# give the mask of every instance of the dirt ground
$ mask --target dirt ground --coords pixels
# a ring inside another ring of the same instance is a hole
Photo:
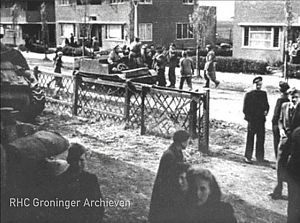
[[[243,119],[242,108],[242,103],[245,90],[251,87],[251,82],[254,75],[216,73],[221,82],[219,89],[211,89],[211,106],[210,151],[209,155],[200,153],[197,149],[197,143],[193,142],[184,153],[188,162],[210,169],[217,178],[223,193],[223,199],[232,204],[239,223],[286,223],[287,200],[272,200],[268,195],[273,189],[276,183],[275,161],[272,142],[272,137],[270,121],[278,94],[276,90],[280,77],[265,77],[265,87],[268,91],[269,102],[271,107],[266,124],[267,129],[265,147],[265,156],[271,163],[267,165],[260,165],[256,163],[249,165],[242,161],[245,148],[246,128],[246,123]],[[160,158],[163,152],[170,145],[171,140],[148,135],[141,136],[138,129],[130,129],[124,130],[124,123],[114,123],[108,120],[99,122],[66,115],[60,116],[55,115],[52,111],[46,110],[40,118],[40,128],[60,132],[72,142],[80,142],[93,151],[88,158],[87,167],[89,171],[97,174],[100,185],[105,198],[115,200],[129,200],[132,206],[126,208],[116,207],[106,208],[105,222],[125,223],[147,222],[151,193]],[[35,57],[29,60],[31,66],[38,65],[47,71],[52,71],[51,62],[43,62]],[[204,79],[194,80],[194,88],[203,86]],[[299,80],[291,80],[291,86],[298,86]],[[286,184],[283,193],[287,195]],[[62,71],[72,73],[67,68]]]
[[[83,118],[71,117],[67,115],[57,116],[52,111],[46,110],[40,118],[40,128],[60,132],[72,142],[80,142],[93,151],[88,157],[87,169],[97,175],[103,193],[106,199],[130,201],[130,207],[112,207],[106,208],[106,222],[122,223],[147,222],[149,207],[153,184],[161,155],[171,142],[171,140],[152,136],[141,136],[138,129],[130,129],[124,130],[124,124],[118,124],[108,121],[94,122]],[[276,184],[276,174],[273,168],[274,162],[264,166],[256,164],[248,165],[242,162],[244,150],[246,132],[244,127],[240,125],[221,121],[212,120],[211,124],[210,145],[210,155],[203,154],[198,151],[196,142],[192,142],[184,153],[188,162],[208,168],[215,174],[223,192],[223,198],[233,205],[238,222],[253,223],[269,222],[274,223],[282,223],[286,221],[286,214],[287,200],[272,200],[268,195]],[[267,130],[266,148],[272,148],[271,132]],[[272,150],[267,150],[267,157],[273,155]],[[284,194],[287,193],[285,187]]]

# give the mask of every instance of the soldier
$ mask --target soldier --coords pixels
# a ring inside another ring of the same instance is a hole
[[[169,66],[169,70],[168,74],[170,85],[167,87],[175,88],[176,80],[175,70],[177,66],[178,62],[178,59],[176,55],[176,45],[173,43],[171,43],[169,49],[168,56]]]
[[[268,113],[269,109],[269,105],[266,91],[261,90],[262,86],[262,77],[259,76],[253,79],[253,84],[255,85],[255,89],[251,91],[246,93],[244,100],[243,112],[245,115],[245,119],[248,123],[247,132],[247,138],[245,156],[244,162],[251,164],[252,162],[252,156],[254,144],[254,137],[256,134],[256,157],[257,161],[262,162],[267,161],[264,158],[264,152],[265,130],[265,122],[266,118],[265,117]]]
[[[274,199],[278,199],[282,197],[282,193],[283,181],[286,181],[287,174],[286,171],[287,162],[290,155],[291,136],[292,130],[292,119],[294,115],[295,111],[295,108],[299,100],[299,94],[298,90],[295,89],[290,92],[291,98],[291,102],[287,102],[283,104],[281,108],[280,117],[278,121],[278,125],[280,134],[280,143],[278,148],[277,167],[277,184],[271,196]]]
[[[163,52],[163,49],[160,47],[158,47],[156,51],[157,52],[155,56],[154,57],[154,63],[155,63],[154,67],[157,72],[158,76],[158,86],[162,86],[164,87],[166,86],[165,69],[167,61],[167,60]]]

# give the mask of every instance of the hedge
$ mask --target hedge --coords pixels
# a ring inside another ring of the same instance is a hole
[[[62,49],[63,55],[70,56],[82,56],[82,47],[76,47],[68,46],[64,46]],[[90,52],[85,48],[85,54],[86,56],[90,56]]]
[[[215,51],[215,55],[218,56],[227,57],[231,57],[232,55],[232,50],[226,50],[220,49],[216,49]],[[190,56],[196,56],[196,51],[193,47],[193,49],[186,49],[189,53]],[[207,51],[205,50],[199,50],[199,56],[205,57],[207,55]],[[176,50],[176,54],[179,58],[180,56],[181,58],[182,50]]]
[[[243,73],[251,73],[262,74],[262,75],[267,73],[267,69],[268,63],[263,61],[255,60],[244,59],[228,57],[216,57],[216,70],[222,72]],[[200,56],[199,59],[199,65],[200,69],[204,69],[205,59],[206,58]],[[193,57],[193,60],[196,61],[196,57]]]
[[[289,71],[289,77],[293,77],[299,79],[300,79],[300,64],[290,64],[288,65]]]

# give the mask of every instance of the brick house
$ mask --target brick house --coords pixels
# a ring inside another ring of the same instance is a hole
[[[135,7],[132,0],[90,0],[88,5],[82,4],[87,0],[55,0],[55,6],[56,20],[57,24],[56,29],[57,36],[56,41],[59,46],[65,39],[70,37],[71,33],[74,33],[77,41],[81,42],[83,35],[82,31],[85,24],[89,24],[88,33],[86,37],[96,36],[103,48],[111,48],[117,44],[127,44],[134,39],[134,19]],[[153,43],[156,45],[163,45],[167,46],[170,42],[174,42],[178,46],[183,48],[196,46],[192,28],[189,24],[189,15],[193,14],[194,6],[194,0],[139,0],[136,7],[137,15],[137,19],[138,35],[142,42]]]
[[[285,7],[285,1],[235,1],[235,10],[233,34],[233,56],[238,58],[257,59],[268,61],[282,61],[284,53],[284,29],[287,27]],[[293,19],[292,26],[287,39],[294,41],[300,36],[300,1],[291,0]]]
[[[24,44],[24,37],[27,33],[31,37],[36,39],[37,41],[41,40],[42,36],[41,31],[41,20],[40,7],[44,0],[18,0],[14,1],[8,0],[1,0],[1,6],[0,11],[1,17],[0,24],[4,31],[4,37],[2,40],[3,43],[10,44],[14,44],[14,34],[15,36],[17,45]],[[50,45],[55,45],[55,19],[54,0],[46,0],[47,19],[48,23],[49,39]],[[17,19],[13,21],[13,17],[12,15],[14,2],[18,7],[18,13]]]

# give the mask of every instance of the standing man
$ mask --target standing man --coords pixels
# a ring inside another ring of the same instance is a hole
[[[173,142],[170,146],[164,153],[161,158],[156,178],[154,183],[150,206],[149,219],[149,223],[169,223],[178,222],[174,218],[176,214],[177,207],[177,200],[179,193],[183,193],[178,183],[179,175],[178,170],[184,166],[189,164],[184,163],[184,159],[183,155],[182,150],[185,150],[188,145],[188,141],[190,137],[189,133],[183,130],[179,130],[173,134]]]
[[[183,87],[184,81],[186,81],[190,91],[192,90],[192,77],[194,73],[194,68],[192,59],[189,57],[186,51],[183,51],[182,54],[182,58],[181,58],[179,63],[180,65],[180,69],[181,77],[179,89],[182,89]]]
[[[175,70],[177,66],[178,60],[177,62],[176,49],[176,45],[173,43],[171,43],[169,49],[168,55],[169,69],[168,75],[170,84],[168,87],[173,88],[175,88],[176,80]]]
[[[287,102],[282,104],[281,110],[280,117],[278,121],[278,125],[280,134],[280,141],[278,149],[277,166],[277,184],[271,196],[273,199],[277,199],[281,198],[282,194],[283,183],[287,178],[287,172],[286,168],[290,154],[291,136],[292,130],[292,121],[295,113],[295,109],[297,104],[299,100],[299,91],[295,89],[290,92],[291,98],[291,102]]]
[[[216,58],[215,53],[211,45],[207,45],[206,48],[206,49],[208,52],[206,58],[206,60],[204,70],[204,75],[206,82],[205,87],[208,88],[210,87],[210,78],[215,84],[215,88],[216,86],[217,88],[220,83],[221,82],[216,79],[216,71],[215,73],[216,67]]]
[[[288,83],[281,81],[280,80],[279,85],[280,89],[279,90],[281,93],[280,97],[277,100],[274,110],[274,112],[272,120],[273,141],[275,156],[276,160],[277,159],[277,155],[278,147],[280,140],[280,135],[278,125],[278,121],[280,117],[282,103],[289,102],[288,93],[289,86]]]
[[[74,37],[73,33],[71,33],[70,40],[70,46],[74,47]]]
[[[265,123],[266,119],[265,117],[268,113],[269,109],[269,105],[266,91],[261,90],[262,86],[262,77],[259,76],[253,79],[253,84],[255,85],[255,89],[251,91],[246,93],[244,100],[243,112],[245,115],[245,119],[248,123],[247,132],[247,138],[245,156],[244,162],[251,164],[252,162],[252,156],[254,144],[254,137],[256,134],[256,159],[260,162],[264,162],[264,152],[265,130]]]
[[[165,69],[167,61],[166,57],[163,52],[163,49],[160,47],[158,47],[156,51],[157,52],[155,56],[154,57],[154,61],[155,65],[154,67],[157,72],[158,76],[158,86],[166,87]]]

